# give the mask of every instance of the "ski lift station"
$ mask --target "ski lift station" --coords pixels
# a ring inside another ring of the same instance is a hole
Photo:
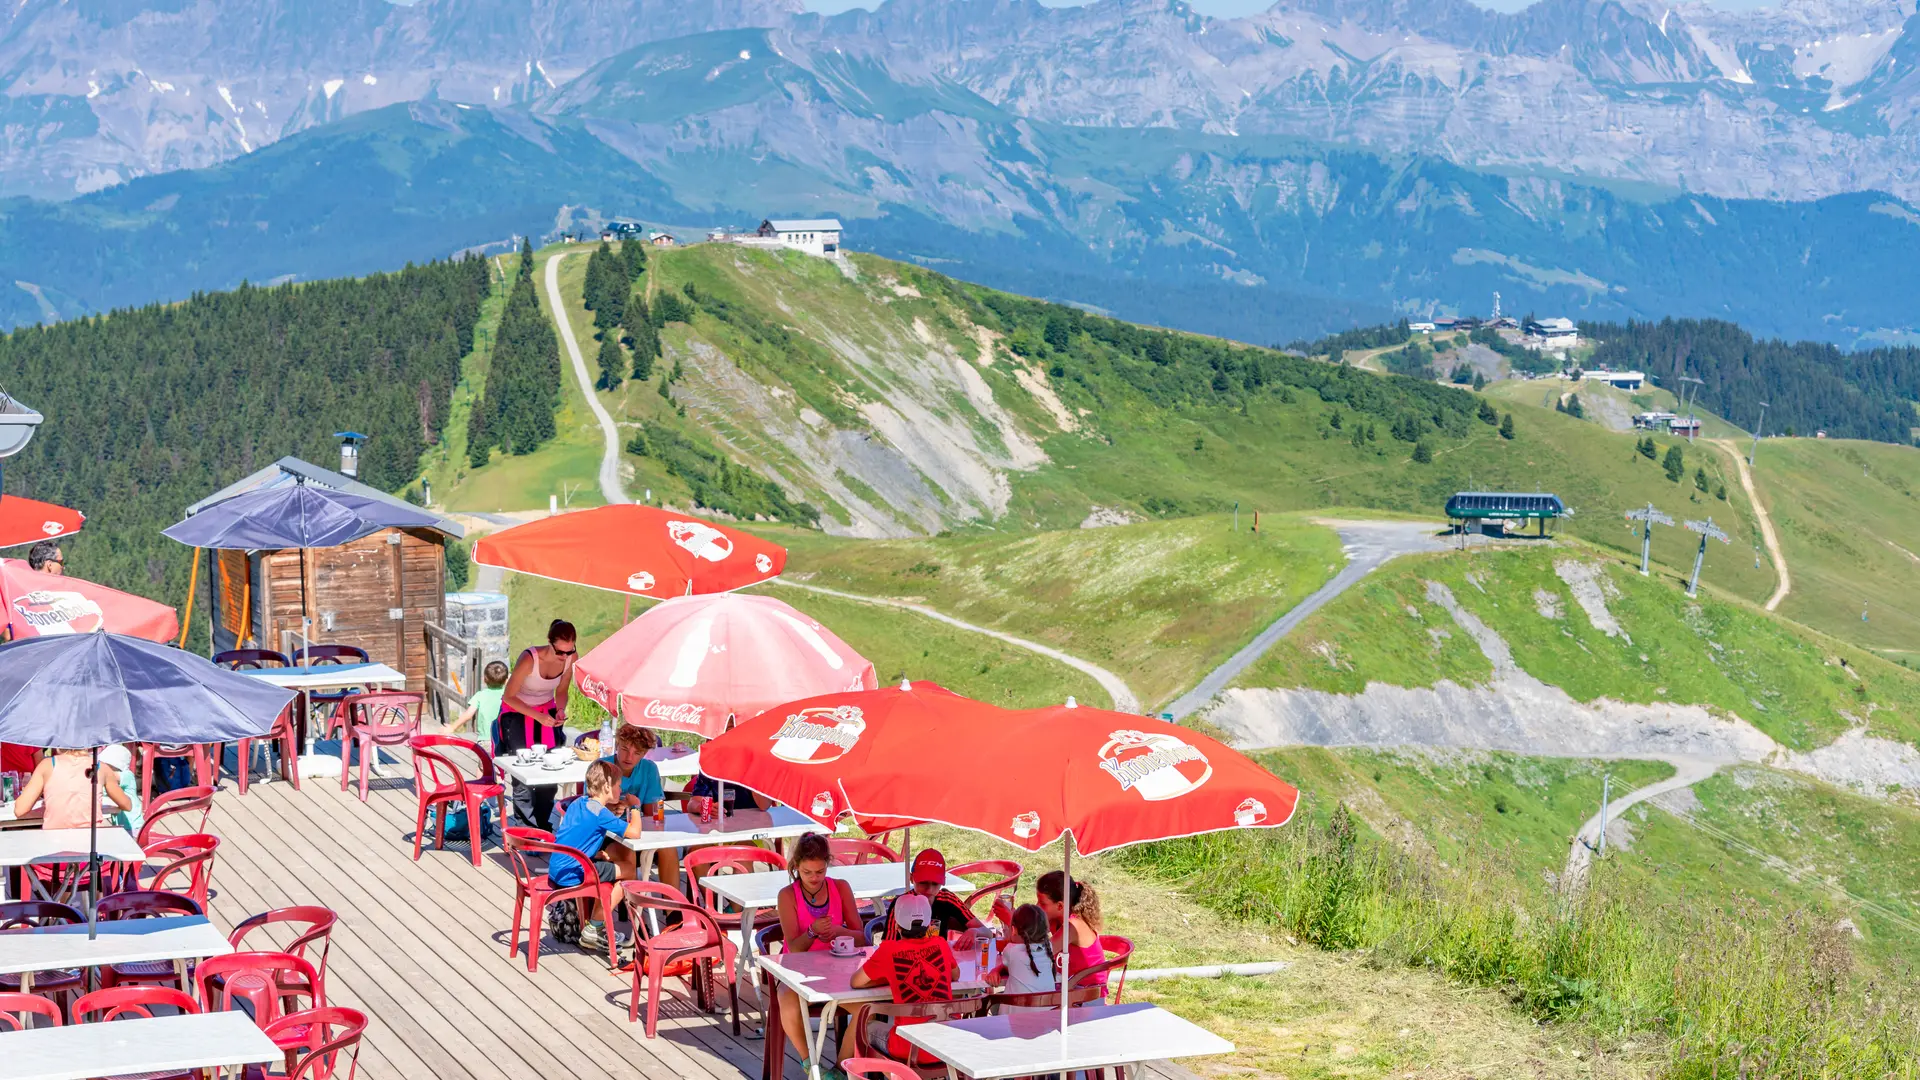
[[[1548,493],[1461,492],[1449,498],[1444,509],[1447,516],[1457,529],[1469,528],[1477,522],[1482,532],[1493,535],[1506,535],[1512,521],[1523,524],[1528,520],[1538,520],[1540,536],[1547,536],[1547,522],[1571,515],[1559,496]]]

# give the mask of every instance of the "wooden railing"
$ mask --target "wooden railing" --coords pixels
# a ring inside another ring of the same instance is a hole
[[[427,671],[424,681],[436,719],[444,725],[465,709],[479,685],[482,657],[480,649],[473,643],[456,636],[438,624],[429,621],[423,625],[426,641]]]

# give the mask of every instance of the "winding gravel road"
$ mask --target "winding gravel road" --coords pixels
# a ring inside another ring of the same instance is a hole
[[[620,441],[616,424],[597,396],[592,379],[568,317],[559,284],[559,266],[569,252],[557,252],[547,261],[544,281],[552,314],[581,390],[602,431],[604,448],[599,474],[599,483],[604,501],[609,504],[632,502],[625,492],[619,470]]]

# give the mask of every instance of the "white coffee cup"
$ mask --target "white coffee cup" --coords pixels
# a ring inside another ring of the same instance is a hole
[[[842,957],[851,956],[855,951],[855,939],[850,936],[840,936],[832,939],[829,944],[829,950],[833,955]]]

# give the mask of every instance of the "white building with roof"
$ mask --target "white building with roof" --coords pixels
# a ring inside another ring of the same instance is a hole
[[[842,226],[838,219],[764,219],[757,231],[758,237],[776,242],[779,246],[822,257],[834,256],[839,250]]]

